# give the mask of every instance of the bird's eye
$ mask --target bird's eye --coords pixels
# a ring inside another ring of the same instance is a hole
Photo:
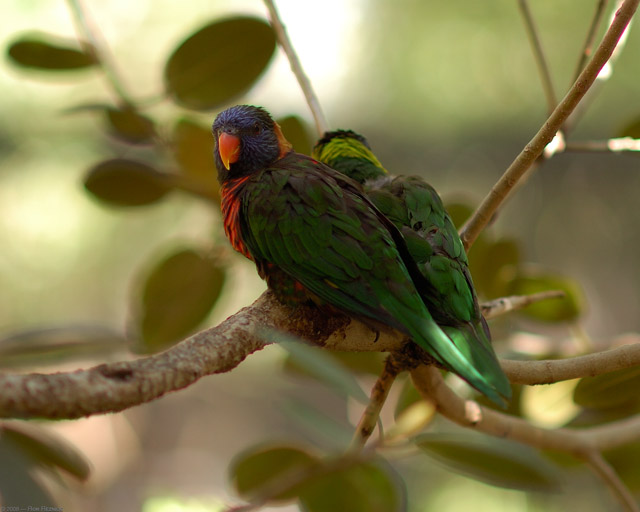
[[[260,124],[256,122],[253,126],[252,128],[252,132],[256,135],[260,134],[262,130],[262,128]]]

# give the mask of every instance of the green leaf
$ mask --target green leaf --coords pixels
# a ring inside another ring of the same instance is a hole
[[[636,139],[640,139],[640,117],[631,121],[624,126],[616,136],[616,137],[620,138],[625,137],[630,137]]]
[[[367,404],[369,400],[367,396],[352,373],[339,362],[321,348],[312,346],[302,341],[285,334],[273,330],[265,331],[262,335],[267,340],[276,342],[287,351],[295,364],[301,368],[308,374],[323,382],[339,393],[349,395],[361,403]]]
[[[638,460],[640,460],[640,442],[634,442],[636,443],[626,444],[617,448],[604,452],[605,459],[612,465],[617,474],[630,489],[636,493],[640,492],[640,471],[638,471]]]
[[[33,476],[34,470],[38,466],[32,457],[26,453],[10,439],[4,436],[0,436],[0,481],[0,495],[2,499],[2,508],[7,511],[11,509],[20,510],[26,510],[29,506],[33,507],[36,502],[41,509],[48,506],[54,508],[56,504],[47,490],[38,479]]]
[[[299,490],[300,501],[302,506],[302,510],[306,512],[333,512],[338,511],[361,512],[401,512],[407,510],[407,503],[406,490],[401,479],[390,466],[382,460],[371,462],[363,462],[346,467],[307,481]]]
[[[277,120],[285,137],[293,146],[293,149],[297,152],[309,155],[311,152],[313,142],[309,136],[306,124],[299,116],[288,116]]]
[[[109,204],[119,206],[139,206],[154,203],[166,195],[172,188],[168,177],[146,164],[136,161],[125,159],[112,159],[101,162],[90,169],[85,178],[85,187],[92,195]]]
[[[512,277],[513,273],[508,271],[515,268],[520,261],[520,250],[518,242],[512,239],[504,238],[493,242],[488,242],[475,251],[471,270],[476,287],[481,291],[483,295],[489,298],[495,298],[509,294],[507,288],[509,283],[508,279]]]
[[[4,423],[0,430],[2,437],[11,442],[25,453],[34,459],[37,463],[58,468],[81,480],[85,480],[89,475],[91,467],[85,457],[73,446],[64,439],[45,429],[31,424],[23,423],[19,424],[15,423],[8,424]]]
[[[8,50],[8,55],[14,63],[22,67],[51,71],[63,71],[83,69],[98,64],[93,56],[77,48],[77,43],[46,34],[31,34],[22,36],[10,44]]]
[[[640,389],[640,366],[634,366],[592,377],[588,377],[582,378],[576,387],[573,396],[575,403],[582,406],[592,408],[610,408],[640,403],[640,397],[637,390]]]
[[[219,184],[217,178],[217,171],[213,157],[214,147],[214,140],[210,128],[188,119],[181,119],[176,123],[173,133],[173,148],[175,157],[180,167],[181,174],[197,183],[204,193],[215,200],[219,200]]]
[[[584,307],[585,299],[580,285],[574,280],[547,272],[543,269],[533,266],[520,269],[507,285],[507,293],[511,295],[527,295],[544,291],[555,290],[561,290],[565,292],[565,297],[557,299],[537,302],[519,311],[520,313],[540,321],[555,323],[572,321],[579,317]]]
[[[491,485],[512,489],[531,491],[557,492],[560,488],[560,474],[557,468],[532,449],[516,443],[503,440],[481,438],[467,434],[425,434],[418,437],[416,444],[431,457],[452,471]]]
[[[162,349],[172,343],[179,341],[194,331],[206,318],[218,299],[225,279],[225,271],[216,262],[194,249],[182,249],[167,256],[158,264],[153,267],[144,285],[141,310],[137,315],[142,344],[137,350],[150,352]]]
[[[263,493],[268,491],[271,486],[284,484],[290,479],[298,478],[301,473],[313,471],[319,464],[317,458],[309,453],[297,447],[274,445],[268,445],[253,448],[237,456],[232,462],[229,469],[230,478],[233,486],[241,498],[248,500],[258,498]],[[291,500],[296,496],[297,488],[277,495],[273,501]]]
[[[185,107],[197,110],[207,110],[227,104],[250,89],[266,69],[274,53],[276,45],[276,38],[270,25],[259,18],[240,16],[211,23],[190,36],[172,53],[166,65],[164,74],[166,89],[176,102]]]
[[[290,423],[297,423],[303,428],[307,437],[317,439],[319,444],[338,449],[345,449],[351,442],[353,438],[353,427],[348,421],[346,417],[346,403],[345,406],[345,412],[342,421],[335,418],[335,414],[329,415],[317,408],[311,403],[307,401],[299,400],[294,398],[287,400],[283,403],[282,407]]]
[[[105,110],[106,117],[111,133],[118,138],[126,142],[137,144],[151,143],[155,133],[155,129],[153,121],[149,118],[139,113],[132,107],[125,106],[121,109],[110,107]]]
[[[62,327],[34,329],[20,332],[0,340],[0,368],[15,368],[19,366],[28,366],[58,364],[82,358],[102,358],[120,350],[129,350],[124,337],[110,329],[98,326],[66,326]]]

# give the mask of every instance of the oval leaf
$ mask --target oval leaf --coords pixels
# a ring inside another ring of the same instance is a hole
[[[611,408],[640,402],[640,397],[637,390],[640,389],[640,366],[634,366],[592,377],[586,377],[581,379],[575,389],[573,399],[579,405],[591,408]]]
[[[636,139],[640,139],[640,117],[639,117],[631,121],[620,130],[616,137],[622,138],[623,137],[630,137]]]
[[[219,202],[219,184],[217,178],[217,171],[213,157],[214,147],[214,140],[210,128],[187,119],[181,119],[175,126],[173,133],[173,146],[174,154],[182,175],[191,180],[201,189],[203,194]]]
[[[507,283],[504,281],[506,276],[511,277],[514,275],[507,270],[514,268],[520,261],[520,251],[519,244],[513,239],[504,238],[493,242],[489,242],[482,246],[475,252],[471,270],[474,282],[481,293],[488,298],[496,298],[507,294]]]
[[[85,180],[85,188],[92,194],[99,199],[110,204],[120,206],[137,206],[151,204],[162,198],[172,189],[167,177],[153,168],[143,163],[125,159],[112,159],[100,163],[89,170]]]
[[[81,358],[103,358],[120,350],[128,350],[124,337],[110,329],[98,326],[71,326],[26,330],[0,340],[0,367],[15,368],[19,366],[52,365]]]
[[[302,370],[305,374],[313,376],[341,394],[348,394],[361,403],[367,404],[369,400],[366,394],[352,373],[337,360],[320,348],[312,346],[293,337],[277,331],[264,329],[261,333],[265,340],[276,342],[288,352],[293,364]]]
[[[74,41],[67,41],[58,39],[52,36],[41,34],[43,35],[26,35],[11,43],[8,49],[8,55],[15,64],[27,68],[51,71],[60,71],[77,70],[95,65],[97,62],[93,56],[74,47]]]
[[[507,285],[507,295],[528,295],[543,291],[556,290],[561,290],[565,292],[565,297],[535,303],[521,310],[520,313],[540,321],[549,322],[565,322],[574,320],[581,314],[585,300],[580,285],[575,281],[565,277],[551,274],[537,268],[533,267],[519,270]]]
[[[145,283],[142,298],[142,309],[139,315],[139,329],[142,339],[142,345],[139,349],[146,352],[159,350],[170,344],[178,341],[194,331],[208,315],[218,299],[224,282],[225,272],[211,259],[193,249],[184,249],[170,255],[153,268]]]
[[[313,140],[309,136],[306,124],[302,119],[297,116],[288,116],[277,120],[287,140],[293,145],[293,149],[297,152],[308,155],[311,153]]]
[[[286,485],[287,480],[297,478],[302,473],[311,471],[319,465],[318,460],[314,456],[298,448],[289,446],[264,446],[253,448],[237,456],[231,464],[229,471],[232,484],[239,496],[247,500],[259,497],[275,485]],[[293,489],[276,496],[273,501],[290,500],[296,496],[296,490]]]
[[[3,424],[1,429],[2,437],[10,441],[31,457],[38,463],[56,467],[61,469],[81,480],[85,480],[89,475],[91,467],[85,457],[73,446],[64,439],[45,429],[24,423],[18,424]]]
[[[467,435],[447,434],[424,434],[417,439],[416,444],[431,457],[453,471],[488,484],[506,488],[528,491],[536,491],[557,492],[560,486],[560,475],[556,467],[529,448],[506,440],[482,439]]]
[[[258,79],[266,68],[274,53],[276,45],[276,38],[270,25],[261,19],[252,17],[234,17],[207,25],[186,39],[173,53],[168,60],[164,73],[166,89],[176,102],[188,108],[199,110],[206,110],[229,103],[232,99],[245,93]]]
[[[132,107],[123,107],[121,109],[110,107],[105,110],[106,118],[109,127],[112,134],[123,141],[136,144],[150,143],[155,135],[155,130],[153,121],[147,117],[140,114]]]
[[[330,472],[309,480],[299,488],[299,496],[302,508],[306,512],[333,512],[338,511],[361,512],[401,512],[407,509],[406,489],[401,479],[389,465],[380,461],[374,462],[364,462]]]

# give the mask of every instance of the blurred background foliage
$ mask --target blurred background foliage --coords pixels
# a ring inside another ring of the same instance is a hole
[[[222,233],[209,127],[216,112],[237,101],[263,105],[275,115],[298,150],[308,152],[314,136],[304,98],[264,18],[264,5],[257,0],[171,2],[167,0],[84,2],[87,26],[98,28],[76,38],[77,1],[33,0],[5,4],[0,34],[5,54],[0,73],[0,335],[0,365],[6,369],[68,369],[164,348],[197,329],[217,323],[257,297],[265,289],[251,264],[231,251]],[[546,117],[544,95],[515,1],[457,4],[416,0],[329,0],[311,10],[307,2],[280,0],[277,5],[332,126],[363,132],[384,164],[394,173],[422,175],[440,191],[457,222],[461,224]],[[218,510],[230,492],[225,469],[233,457],[230,480],[238,495],[248,498],[276,472],[323,465],[321,454],[344,447],[360,411],[352,386],[369,387],[380,366],[380,355],[336,355],[334,364],[273,347],[255,355],[230,374],[207,379],[184,391],[119,415],[53,424],[56,433],[18,423],[4,424],[0,447],[17,470],[0,474],[0,492],[9,505],[7,487],[70,510]],[[470,255],[474,279],[484,299],[561,287],[569,296],[492,322],[498,351],[521,357],[569,355],[624,343],[620,333],[640,330],[639,218],[634,208],[640,180],[637,156],[588,153],[560,154],[537,170],[506,205],[494,225],[475,243]],[[382,415],[400,438],[430,428],[416,443],[422,454],[389,464],[379,458],[339,468],[298,491],[305,510],[334,510],[326,495],[359,496],[348,510],[403,510],[515,510],[607,509],[609,498],[586,472],[573,467],[561,482],[558,468],[535,453],[454,433],[405,384]],[[510,412],[547,426],[592,424],[638,412],[634,396],[611,405],[605,398],[621,389],[637,389],[638,371],[626,371],[597,379],[517,391]],[[633,30],[611,77],[573,133],[575,139],[608,139],[640,120],[637,79],[640,38]],[[569,87],[594,7],[575,0],[532,5],[559,96]],[[637,447],[610,457],[635,492],[640,486],[629,457]],[[94,473],[82,488],[62,474],[85,479],[87,457]],[[453,475],[448,469],[473,476],[484,484]],[[275,444],[249,448],[265,439]],[[71,439],[79,454],[59,436]]]

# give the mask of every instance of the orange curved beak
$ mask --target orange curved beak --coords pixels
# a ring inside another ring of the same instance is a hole
[[[228,171],[230,169],[230,165],[238,160],[240,152],[240,139],[233,135],[223,132],[219,135],[218,144],[218,151],[223,164]]]

